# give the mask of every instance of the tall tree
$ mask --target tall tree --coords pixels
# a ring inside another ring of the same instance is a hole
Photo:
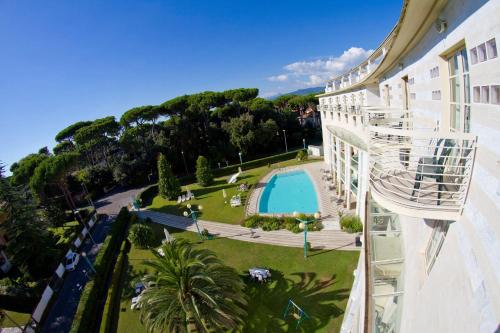
[[[246,113],[237,118],[233,118],[228,122],[223,123],[223,128],[229,135],[231,143],[238,148],[240,152],[246,153],[250,146],[255,140],[255,135],[253,121],[253,116]]]
[[[30,186],[33,192],[38,196],[39,200],[44,201],[47,197],[49,187],[54,186],[60,190],[64,197],[69,208],[72,210],[77,209],[68,186],[68,176],[75,170],[79,155],[76,153],[65,153],[58,155],[49,157],[42,162],[34,171],[34,173],[30,180]]]
[[[240,328],[244,322],[246,301],[243,291],[244,284],[234,269],[224,265],[212,252],[205,249],[195,249],[193,245],[183,240],[174,240],[173,242],[162,247],[163,254],[153,250],[156,259],[144,263],[155,272],[145,276],[145,282],[148,287],[142,294],[139,302],[141,310],[141,318],[150,332],[199,332],[203,333],[234,330]]]
[[[166,158],[163,154],[160,154],[158,160],[158,166],[159,182],[158,180],[159,194],[164,198],[173,199],[177,197],[181,193],[180,184],[178,180],[173,173],[171,167],[168,162]]]
[[[196,163],[196,174],[197,182],[202,186],[206,186],[210,185],[213,181],[213,175],[210,169],[208,161],[204,156],[199,156]]]
[[[12,262],[21,272],[24,278],[31,282],[49,276],[55,267],[57,259],[57,251],[55,248],[55,242],[48,232],[46,227],[39,218],[34,206],[26,195],[10,185],[4,175],[3,166],[0,165],[0,214],[3,220],[2,227],[9,239],[6,250]]]

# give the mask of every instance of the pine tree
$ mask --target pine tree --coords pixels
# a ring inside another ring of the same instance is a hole
[[[199,156],[197,160],[196,167],[196,174],[197,182],[202,186],[206,186],[210,185],[213,181],[213,175],[209,167],[208,160],[203,156]]]
[[[159,180],[158,185],[159,189],[159,193],[161,197],[166,198],[171,200],[175,198],[180,195],[181,191],[180,184],[178,180],[173,173],[171,167],[168,162],[166,158],[163,154],[159,154],[158,167]]]

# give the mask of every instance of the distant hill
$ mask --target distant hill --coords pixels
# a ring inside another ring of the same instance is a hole
[[[267,97],[267,99],[272,100],[273,100],[280,96],[287,95],[306,95],[314,93],[319,93],[324,92],[324,87],[322,86],[320,87],[314,87],[301,89],[286,93],[280,94],[275,95]]]

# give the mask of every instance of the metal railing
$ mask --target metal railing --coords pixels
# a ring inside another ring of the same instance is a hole
[[[461,213],[469,188],[475,154],[477,137],[467,133],[441,133],[436,131],[404,129],[412,119],[407,120],[402,121],[396,120],[397,124],[391,121],[385,124],[391,126],[379,126],[369,125],[370,181],[372,190],[381,197],[412,211],[414,216],[433,217],[432,211],[447,213],[451,216]]]

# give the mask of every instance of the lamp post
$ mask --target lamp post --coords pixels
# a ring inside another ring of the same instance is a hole
[[[193,221],[195,224],[200,237],[203,241],[204,238],[201,231],[197,221],[198,213],[204,208],[200,205],[198,205],[198,209],[200,209],[197,211],[191,208],[192,207],[191,204],[187,204],[187,209],[190,211],[184,211],[183,214],[186,218],[187,217],[191,216]]]
[[[84,259],[88,265],[95,274],[97,274],[97,273],[93,265],[89,259],[88,258],[86,252],[82,252],[81,255]]]
[[[306,145],[305,138],[303,138],[302,142],[303,140],[303,149],[306,150]]]
[[[314,215],[314,219],[310,220],[303,220],[298,217],[299,213],[295,211],[293,214],[296,220],[300,222],[299,227],[304,230],[304,258],[307,258],[307,252],[308,254],[307,245],[307,238],[308,224],[314,222],[320,218],[320,214],[317,211]]]
[[[242,152],[237,153],[239,154],[240,161],[240,165],[244,164],[243,163],[242,160]]]
[[[286,135],[286,131],[287,130],[283,129],[284,139],[285,145],[285,149],[287,153],[288,151],[287,142]]]
[[[184,152],[182,149],[181,152],[183,158],[183,162],[185,167],[186,175],[189,173],[188,171],[186,162]]]

